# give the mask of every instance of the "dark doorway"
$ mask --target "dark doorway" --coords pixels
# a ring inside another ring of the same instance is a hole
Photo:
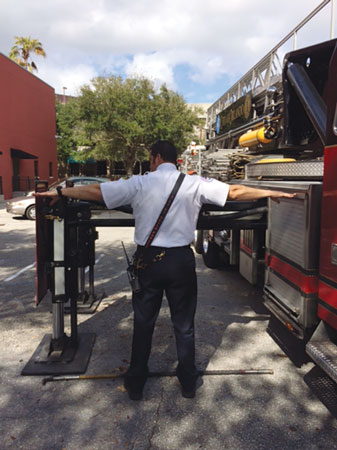
[[[35,167],[35,162],[38,162],[36,156],[28,153],[21,150],[15,149],[11,149],[11,153],[13,173],[12,182],[12,187],[13,191],[29,191],[34,189],[34,180],[37,174],[31,174],[31,176],[26,176],[24,177],[20,176],[20,159],[34,159],[34,173],[37,169],[37,164]]]

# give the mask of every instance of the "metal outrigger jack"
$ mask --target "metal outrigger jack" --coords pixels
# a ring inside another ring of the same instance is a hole
[[[89,266],[89,272],[88,283],[89,285],[88,298],[86,302],[88,304],[88,308],[87,309],[88,313],[94,313],[101,302],[106,295],[104,291],[100,295],[96,295],[94,291],[94,265],[92,264],[90,265]],[[84,307],[79,307],[79,313],[86,313]]]
[[[48,214],[42,212],[44,199],[36,198],[37,210],[36,228],[37,242],[37,275],[40,279],[37,284],[41,291],[37,293],[37,303],[42,300],[48,288],[52,294],[52,334],[46,334],[36,350],[22,371],[22,375],[41,375],[72,374],[85,372],[90,358],[95,339],[95,333],[84,333],[78,334],[77,323],[77,308],[79,292],[78,279],[78,268],[94,264],[94,244],[96,237],[95,228],[89,225],[81,226],[76,219],[84,214],[83,208],[75,203],[67,205],[65,198],[61,198]],[[65,302],[70,302],[70,336],[66,335],[64,328]]]
[[[94,291],[94,265],[92,264],[86,267],[80,267],[78,271],[79,285],[79,293],[77,301],[77,314],[91,314],[95,313],[98,307],[103,299],[106,295],[103,291],[100,295],[96,295]],[[86,289],[86,274],[88,268],[89,273],[88,282],[88,292]],[[70,313],[70,305],[68,302],[65,306],[65,313]]]
[[[92,263],[89,267],[89,293],[85,289],[85,277],[86,267],[79,267],[79,284],[80,288],[77,303],[77,308],[78,314],[93,314],[97,309],[102,300],[105,296],[104,291],[100,296],[96,296],[94,292],[94,266]],[[75,183],[71,180],[67,179],[66,182],[66,187],[73,187]],[[70,314],[70,305],[66,304],[65,307],[65,312]]]

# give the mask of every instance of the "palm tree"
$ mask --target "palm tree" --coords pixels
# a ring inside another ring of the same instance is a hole
[[[33,52],[37,55],[41,56],[46,57],[46,54],[42,46],[41,42],[36,39],[31,39],[31,37],[21,37],[15,36],[15,45],[13,45],[10,51],[9,57],[18,64],[31,72],[38,70],[36,64],[31,60],[30,53]]]

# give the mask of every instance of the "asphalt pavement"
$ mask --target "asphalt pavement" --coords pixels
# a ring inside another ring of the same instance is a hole
[[[203,383],[194,399],[183,398],[176,377],[149,378],[145,388],[143,401],[130,401],[120,378],[114,379],[64,381],[42,383],[44,376],[22,376],[21,372],[46,334],[51,333],[52,321],[50,298],[46,298],[37,308],[34,304],[34,261],[35,223],[6,213],[4,203],[0,203],[0,338],[1,346],[0,399],[1,449],[49,450],[106,449],[162,450],[283,449],[337,449],[337,390],[306,356],[300,343],[288,338],[286,331],[272,320],[262,303],[260,290],[251,286],[235,270],[207,270],[197,254],[199,301],[196,319],[197,364],[201,370],[256,369],[273,369],[273,375],[218,375],[204,376]],[[133,320],[130,291],[125,270],[126,266],[121,240],[132,253],[133,228],[98,228],[99,239],[96,243],[95,291],[97,295],[107,294],[95,314],[78,315],[79,333],[96,333],[96,339],[86,374],[120,373],[127,367],[130,355]],[[175,342],[167,304],[164,300],[154,335],[150,371],[173,371],[176,364]],[[69,334],[69,316],[65,316],[66,329]]]

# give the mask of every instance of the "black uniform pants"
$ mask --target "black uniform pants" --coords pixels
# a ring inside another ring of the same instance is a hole
[[[146,249],[138,246],[137,255],[141,254],[144,268],[139,270],[139,278],[142,289],[140,293],[133,293],[134,326],[131,361],[126,376],[130,387],[135,390],[142,390],[147,378],[148,370],[148,360],[150,355],[153,331],[161,306],[163,294],[165,291],[168,302],[176,340],[177,354],[178,358],[177,377],[185,390],[193,390],[198,374],[195,364],[194,320],[196,308],[197,294],[197,285],[194,254],[190,246],[169,248],[153,247]],[[164,253],[160,260],[157,257]]]

